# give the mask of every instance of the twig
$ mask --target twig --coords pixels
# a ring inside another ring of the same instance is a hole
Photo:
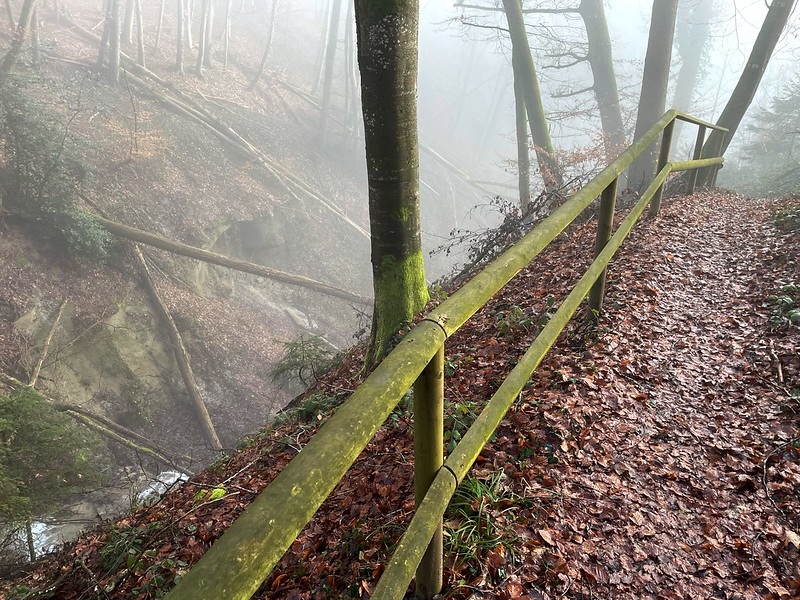
[[[770,339],[769,344],[769,355],[774,361],[776,365],[778,376],[779,381],[782,385],[785,382],[784,377],[782,366],[780,359],[775,352],[774,347],[774,340]]]
[[[766,456],[762,463],[762,475],[761,480],[767,499],[775,510],[777,514],[778,519],[788,526],[793,527],[792,523],[786,516],[784,512],[777,504],[770,493],[768,485],[768,463],[772,456],[777,454],[790,445],[794,445],[800,442],[800,437],[795,438],[784,442],[772,449]]]

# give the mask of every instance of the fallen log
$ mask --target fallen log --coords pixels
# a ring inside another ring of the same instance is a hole
[[[136,242],[148,245],[180,255],[289,284],[304,287],[320,293],[339,298],[362,305],[372,305],[371,299],[340,289],[307,277],[232,258],[200,248],[179,242],[154,234],[112,221],[97,215],[91,215],[94,219],[111,233],[117,236]]]
[[[138,245],[134,243],[133,248],[137,261],[138,271],[157,312],[167,328],[167,332],[181,376],[191,399],[196,417],[200,423],[206,439],[214,450],[223,450],[222,446],[193,373],[184,343],[168,309],[161,298],[156,288],[143,255]]]

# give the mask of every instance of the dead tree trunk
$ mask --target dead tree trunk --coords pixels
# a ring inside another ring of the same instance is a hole
[[[31,375],[28,385],[29,387],[34,388],[38,379],[42,367],[47,356],[52,339],[62,316],[67,300],[65,299],[61,303],[53,323],[45,341],[38,361]]]
[[[188,355],[179,332],[169,311],[160,296],[153,281],[145,260],[137,244],[133,244],[134,253],[137,259],[138,269],[144,285],[150,296],[157,313],[167,328],[167,332],[180,373],[192,401],[195,414],[202,428],[205,438],[214,450],[221,450],[222,446],[199,389],[190,365]]]

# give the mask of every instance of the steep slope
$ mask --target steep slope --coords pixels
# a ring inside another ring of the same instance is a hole
[[[772,215],[780,204],[720,192],[670,200],[659,217],[639,227],[612,266],[605,315],[595,335],[577,319],[557,344],[478,461],[446,517],[449,558],[445,598],[666,597],[790,598],[800,593],[797,487],[800,483],[798,403],[800,330],[785,323],[769,330],[776,305],[767,298],[800,277],[796,235],[778,232]],[[86,597],[99,588],[110,598],[159,597],[307,442],[336,400],[346,396],[357,381],[358,353],[324,379],[294,417],[242,442],[242,450],[201,473],[155,505],[82,537],[17,583],[67,599]],[[367,597],[413,511],[411,448],[412,414],[401,405],[264,584],[259,598]],[[448,436],[456,439],[536,333],[534,323],[577,277],[591,249],[591,226],[573,228],[521,274],[448,343]]]

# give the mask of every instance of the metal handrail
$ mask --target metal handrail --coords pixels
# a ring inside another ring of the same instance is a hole
[[[415,474],[418,508],[372,598],[401,598],[417,568],[417,589],[431,597],[441,586],[441,542],[435,542],[448,501],[521,389],[591,288],[590,307],[595,315],[602,305],[605,270],[612,256],[651,201],[651,213],[657,212],[664,182],[671,171],[720,167],[723,157],[669,163],[668,155],[675,118],[701,126],[693,158],[698,159],[706,128],[728,130],[670,109],[638,140],[565,203],[424,318],[373,371],[300,452],[260,494],[168,595],[169,600],[193,600],[197,598],[246,599],[252,596],[411,386],[415,384]],[[596,246],[596,259],[521,360],[505,380],[444,464],[442,454],[441,426],[418,419],[421,413],[441,418],[443,395],[442,360],[445,340],[457,330],[598,197],[602,197]],[[662,139],[657,176],[612,238],[610,234],[618,176],[661,135]]]

